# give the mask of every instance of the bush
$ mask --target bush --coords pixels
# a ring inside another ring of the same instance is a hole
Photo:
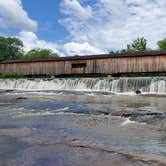
[[[17,79],[20,78],[24,78],[24,76],[20,74],[14,73],[2,73],[1,75],[0,73],[0,78],[4,78],[2,79],[9,78],[13,78]]]

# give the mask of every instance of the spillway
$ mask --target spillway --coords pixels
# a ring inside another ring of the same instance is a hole
[[[127,93],[131,94],[136,92],[138,89],[142,93],[162,94],[166,94],[166,77],[123,77],[119,78],[58,78],[48,79],[44,78],[38,79],[40,78],[32,79],[0,79],[0,89],[5,89],[26,90],[69,90],[88,91],[98,91],[116,93]]]

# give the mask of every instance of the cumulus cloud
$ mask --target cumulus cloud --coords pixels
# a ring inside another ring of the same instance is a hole
[[[88,0],[62,0],[60,5],[61,11],[64,15],[63,19],[59,20],[62,25],[69,31],[70,35],[68,37],[69,43],[60,44],[60,45],[55,42],[50,42],[43,40],[39,39],[33,31],[37,29],[37,23],[30,18],[22,6],[21,0],[5,0],[7,1],[0,0],[0,28],[17,28],[21,30],[18,36],[24,43],[26,52],[27,51],[33,48],[49,48],[63,56],[76,55],[98,54],[107,52],[116,49],[121,49],[126,48],[126,44],[139,37],[143,36],[147,39],[149,43],[149,47],[154,48],[158,47],[156,45],[157,41],[161,39],[166,37],[166,0],[158,1],[160,0],[92,0],[96,3],[91,3],[88,5]]]
[[[34,31],[37,29],[37,25],[36,21],[33,20],[29,18],[27,13],[26,12],[23,8],[21,1],[22,0],[0,0],[0,28],[15,28],[23,30],[27,30]]]
[[[87,43],[82,43],[70,42],[63,44],[60,45],[55,42],[49,42],[44,40],[40,40],[34,32],[26,31],[21,31],[17,37],[21,40],[23,41],[24,47],[24,51],[28,51],[35,48],[50,49],[55,52],[59,54],[61,56],[65,56],[82,55],[99,54],[100,54],[107,53]]]
[[[61,10],[64,14],[73,16],[74,17],[81,19],[81,20],[88,19],[91,17],[92,17],[92,11],[90,6],[83,7],[79,2],[78,0],[63,0],[61,4],[62,8],[61,9],[63,10]]]
[[[149,43],[149,47],[156,48],[157,41],[165,37],[166,33],[166,1],[150,0],[96,0],[96,3],[94,3],[87,8],[91,8],[91,17],[88,17],[88,19],[80,19],[73,14],[69,13],[68,8],[72,5],[64,6],[66,5],[61,5],[62,10],[65,14],[65,18],[60,21],[66,28],[70,33],[70,37],[73,42],[78,43],[87,43],[100,50],[107,50],[109,51],[113,49],[121,49],[126,47],[126,44],[130,42],[138,37],[143,36],[147,39]],[[83,9],[87,9],[84,7],[86,5],[85,0],[81,0]],[[63,3],[68,2],[72,3],[76,2],[76,0],[71,1],[67,0],[63,0]],[[75,10],[75,14],[80,15],[76,12]],[[80,4],[78,0],[77,1]]]
[[[83,43],[69,42],[70,43],[66,43],[63,47],[63,50],[66,56],[67,55],[71,56],[74,55],[81,55],[100,54],[105,53],[104,51],[97,48],[93,46],[92,46],[88,43]]]
[[[28,51],[35,48],[50,49],[55,52],[59,54],[58,47],[59,46],[55,43],[54,42],[50,42],[43,40],[38,39],[38,38],[35,33],[27,31],[21,31],[17,37],[23,41],[24,46],[24,50],[27,51]]]

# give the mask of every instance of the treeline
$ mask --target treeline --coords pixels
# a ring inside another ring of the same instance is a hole
[[[127,45],[126,49],[115,51],[110,51],[110,54],[128,54],[138,52],[139,52],[153,51],[152,49],[147,47],[147,40],[143,37],[138,37],[138,38],[131,43],[132,44],[127,44]],[[158,50],[166,50],[166,38],[157,42],[158,48]]]
[[[43,49],[39,48],[33,49],[27,52],[24,52],[23,49],[24,46],[22,41],[20,39],[13,37],[0,37],[0,61],[7,60],[27,59],[31,60],[34,59],[54,58],[59,57],[59,55],[58,54],[53,52],[52,50],[48,49]]]
[[[20,39],[13,37],[0,37],[0,61],[7,60],[26,59],[32,60],[33,59],[55,58],[60,56],[58,54],[49,49],[45,49],[37,48],[31,50],[27,52],[24,52],[23,49],[24,46],[22,41]],[[152,49],[147,47],[147,41],[144,37],[140,37],[135,40],[130,44],[127,44],[127,48],[122,50],[116,51],[110,51],[110,54],[116,54],[114,55],[121,54],[128,54],[138,52],[153,51]],[[166,38],[157,42],[158,48],[158,50],[166,50]]]

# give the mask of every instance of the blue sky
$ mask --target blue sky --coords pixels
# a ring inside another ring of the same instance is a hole
[[[60,0],[24,0],[22,1],[24,9],[28,12],[30,18],[37,20],[38,24],[38,31],[36,32],[39,38],[47,40],[55,41],[60,40],[64,40],[67,36],[69,34],[65,27],[60,24],[58,22],[60,18],[63,18],[63,16],[60,11]]]
[[[33,48],[49,48],[63,56],[80,55],[95,54],[106,53],[112,50],[116,50],[125,48],[127,43],[129,43],[138,37],[144,36],[148,41],[148,45],[150,48],[157,49],[157,41],[166,37],[166,0],[91,0],[4,0],[0,0],[0,36],[12,36],[20,38],[24,43],[24,50],[27,51]]]

